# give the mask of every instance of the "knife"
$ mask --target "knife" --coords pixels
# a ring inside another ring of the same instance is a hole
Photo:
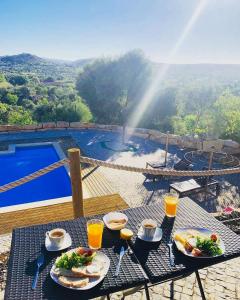
[[[123,257],[127,250],[125,251],[124,247],[122,245],[120,252],[120,254],[118,264],[116,268],[116,270],[114,276],[117,277],[119,273],[121,264],[121,261]]]
[[[171,237],[170,239],[167,245],[168,245],[169,249],[169,255],[170,263],[171,267],[174,267],[175,265],[173,251],[172,252],[173,242]]]

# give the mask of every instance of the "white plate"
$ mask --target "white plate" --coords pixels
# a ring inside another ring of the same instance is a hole
[[[159,242],[162,238],[162,229],[159,227],[157,227],[154,235],[153,238],[149,238],[144,236],[143,234],[143,230],[141,226],[140,228],[137,235],[139,239],[140,239],[147,242]]]
[[[183,246],[181,242],[177,241],[174,240],[175,243],[178,250],[180,251],[184,254],[190,257],[199,258],[215,258],[220,256],[224,254],[225,252],[225,247],[223,242],[221,238],[220,238],[219,242],[219,246],[222,251],[222,253],[221,255],[211,256],[195,256],[190,252],[187,251]],[[181,228],[175,231],[173,238],[176,233],[180,233],[180,234],[190,230],[197,231],[203,235],[208,236],[210,237],[214,232],[210,230],[205,228],[191,227],[187,227],[185,228]],[[219,238],[219,235],[218,236]]]
[[[58,284],[66,288],[74,290],[87,290],[92,288],[102,281],[108,272],[110,265],[110,261],[108,257],[103,253],[99,251],[97,251],[95,256],[93,259],[93,263],[96,262],[102,265],[101,272],[101,276],[98,278],[89,278],[89,282],[85,287],[79,288],[68,287],[62,284],[58,281],[58,277],[55,275],[53,271],[56,266],[55,267],[55,262],[50,271],[50,275],[53,280]],[[76,250],[77,249],[73,249],[68,251],[65,253],[70,253]],[[91,250],[92,249],[86,248],[83,249],[87,250]]]
[[[70,236],[67,232],[64,240],[60,247],[53,246],[48,236],[46,234],[45,242],[45,246],[48,251],[58,251],[63,250],[71,246],[72,245],[72,241]]]
[[[128,222],[128,218],[125,214],[118,212],[111,212],[109,213],[105,215],[104,214],[103,220],[106,226],[111,230],[120,230],[125,227]],[[116,228],[109,227],[109,226],[108,222],[112,220],[114,220],[115,219],[125,219],[126,221],[126,223],[120,225]]]

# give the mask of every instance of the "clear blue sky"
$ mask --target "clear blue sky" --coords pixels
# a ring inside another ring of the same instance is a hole
[[[181,41],[169,59],[169,55],[178,41],[197,7],[203,0],[0,0],[0,55],[12,54],[27,52],[44,57],[67,59],[72,60],[82,58],[122,54],[129,50],[138,48],[143,50],[147,56],[153,60],[161,62],[168,61],[180,63],[208,62],[223,63],[240,63],[240,0],[204,0],[206,4]]]

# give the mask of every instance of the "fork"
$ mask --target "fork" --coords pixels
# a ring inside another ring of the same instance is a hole
[[[167,245],[169,248],[169,255],[170,263],[171,267],[174,267],[175,265],[173,252],[172,247],[173,247],[173,243],[172,236],[171,236]]]
[[[32,285],[32,289],[36,289],[38,279],[40,267],[44,264],[44,255],[42,254],[38,257],[37,262],[37,268],[36,272]]]

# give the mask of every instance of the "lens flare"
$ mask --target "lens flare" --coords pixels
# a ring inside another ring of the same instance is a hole
[[[135,128],[139,123],[144,114],[147,109],[148,105],[150,104],[158,90],[161,83],[165,77],[171,64],[166,63],[158,71],[151,83],[149,87],[143,97],[140,101],[138,107],[139,109],[135,110],[130,117],[128,123],[129,126]],[[179,37],[176,43],[170,52],[169,57],[168,55],[167,61],[170,62],[174,61],[176,54],[188,35],[190,33],[201,14],[205,8],[207,3],[210,0],[200,0],[193,12],[191,17],[184,28],[183,32]]]

